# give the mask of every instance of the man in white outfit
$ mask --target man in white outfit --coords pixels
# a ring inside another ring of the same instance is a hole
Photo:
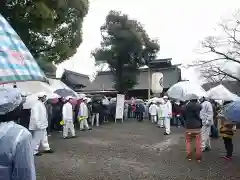
[[[149,112],[151,116],[151,121],[152,123],[156,123],[157,121],[157,117],[158,105],[157,107],[156,102],[153,102],[149,108]]]
[[[68,96],[64,99],[66,100],[64,105],[63,106],[62,110],[63,124],[63,138],[68,138],[68,132],[70,129],[71,136],[74,137],[75,137],[75,132],[73,120],[73,110],[71,102],[70,104],[72,97]]]
[[[87,102],[87,98],[85,97],[81,99],[79,100],[81,100],[79,109],[78,118],[78,119],[80,123],[80,131],[84,131],[86,127],[87,130],[91,130],[91,127],[90,129],[87,121],[88,117],[88,109],[86,104]]]
[[[163,110],[162,111],[163,115],[162,115],[164,119],[165,132],[164,135],[170,135],[171,132],[170,127],[170,120],[172,116],[172,105],[170,101],[169,101],[167,96],[164,96],[163,98],[164,102],[162,108]]]
[[[32,131],[32,143],[34,154],[34,155],[38,156],[42,155],[39,151],[39,149],[40,145],[41,145],[44,151],[42,152],[47,153],[53,153],[49,146],[47,133],[46,129],[48,126],[47,111],[45,106],[44,103],[46,100],[46,94],[41,92],[37,94],[38,99],[34,104],[31,110],[31,113],[29,126],[29,130]]]
[[[158,122],[157,126],[161,128],[165,127],[164,126],[164,120],[163,111],[163,107],[164,105],[162,100],[159,104],[158,109],[158,114],[157,112],[158,116]]]
[[[201,135],[202,137],[202,151],[209,151],[211,149],[210,138],[211,127],[213,124],[213,114],[214,116],[212,104],[204,98],[202,98],[202,102],[201,107],[202,105],[202,110],[200,112],[200,117],[202,121]]]

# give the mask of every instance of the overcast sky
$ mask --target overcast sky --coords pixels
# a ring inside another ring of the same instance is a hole
[[[104,22],[106,16],[110,10],[117,10],[122,12],[128,14],[130,18],[136,19],[142,23],[150,37],[159,39],[160,45],[160,49],[159,58],[173,58],[173,64],[186,64],[190,63],[198,58],[196,50],[199,46],[199,42],[207,36],[216,34],[215,30],[219,22],[225,17],[230,15],[238,8],[240,8],[240,0],[155,0],[90,0],[90,8],[83,25],[83,42],[74,56],[60,65],[59,66],[57,72],[58,78],[62,73],[64,68],[84,74],[90,75],[95,71],[94,64],[94,59],[90,56],[91,51],[100,45],[101,38],[100,31],[100,27]],[[183,77],[193,81],[199,78],[196,72],[194,75],[194,70],[183,70]]]

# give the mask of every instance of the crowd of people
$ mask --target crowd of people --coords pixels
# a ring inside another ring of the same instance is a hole
[[[222,107],[231,102],[224,102],[221,106],[218,102],[209,99],[205,97],[198,99],[193,99],[189,101],[182,102],[178,101],[170,101],[167,96],[163,96],[163,101],[156,102],[152,102],[145,108],[149,114],[149,119],[159,127],[161,128],[165,128],[165,132],[164,135],[170,135],[171,131],[170,128],[171,124],[180,127],[184,127],[186,130],[186,142],[187,156],[188,160],[192,160],[193,153],[192,152],[191,144],[194,139],[196,141],[195,146],[196,158],[199,163],[202,158],[202,152],[206,152],[211,150],[211,137],[218,138],[220,134],[224,141],[225,148],[227,153],[223,158],[227,160],[232,160],[233,147],[232,138],[236,129],[236,125],[228,121],[221,113]]]
[[[86,97],[80,97],[77,104],[73,105],[72,101],[73,97],[69,96],[64,98],[52,107],[47,103],[46,94],[42,93],[37,94],[37,100],[30,109],[29,122],[24,124],[22,120],[23,116],[23,99],[20,92],[15,88],[0,88],[0,146],[1,144],[0,154],[1,166],[5,168],[0,168],[0,179],[7,179],[36,180],[34,160],[34,155],[39,157],[43,153],[55,153],[50,147],[48,141],[48,137],[54,129],[61,131],[64,139],[76,136],[75,130],[77,124],[81,131],[89,130],[114,117],[114,109],[116,109],[116,103],[111,103],[107,105],[98,100],[88,103]],[[171,135],[171,121],[178,127],[184,126],[186,130],[186,138],[187,156],[188,160],[192,160],[192,150],[191,145],[192,139],[196,139],[196,144],[195,148],[197,161],[200,162],[202,158],[202,152],[211,150],[210,135],[213,135],[214,131],[211,131],[216,123],[215,118],[221,120],[221,125],[220,132],[223,138],[227,153],[224,159],[228,160],[232,160],[233,146],[232,139],[234,132],[234,125],[222,116],[217,114],[218,108],[216,102],[211,102],[204,97],[199,100],[195,99],[186,102],[170,101],[168,97],[164,95],[163,101],[147,103],[129,103],[125,102],[124,109],[124,116],[125,120],[132,118],[137,118],[140,122],[147,117],[160,128],[165,128],[165,135]],[[26,128],[16,123],[23,123]],[[42,152],[38,149],[42,147]],[[102,121],[99,121],[102,115]]]

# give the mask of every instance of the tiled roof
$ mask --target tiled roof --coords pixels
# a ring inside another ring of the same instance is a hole
[[[101,72],[97,75],[95,80],[82,89],[84,91],[91,91],[106,90],[106,91],[110,90],[114,90],[113,85],[114,85],[112,73],[108,71],[109,72]],[[163,81],[164,87],[164,88],[168,88],[172,85],[176,83],[181,80],[181,72],[179,68],[175,66],[171,66],[173,67],[162,69],[154,70],[154,72],[162,72],[164,77],[164,83]],[[133,88],[136,89],[148,89],[148,70],[146,69],[141,69],[140,72],[138,79],[138,84]]]

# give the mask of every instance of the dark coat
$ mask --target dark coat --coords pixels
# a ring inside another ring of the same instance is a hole
[[[103,110],[102,104],[98,102],[92,102],[92,113],[95,113],[93,114],[97,113],[101,113]]]
[[[144,104],[139,104],[138,108],[138,112],[143,113],[145,112],[145,108]]]
[[[200,129],[202,126],[202,121],[200,117],[201,105],[197,102],[189,102],[185,107],[183,112],[183,116],[185,120],[185,125],[186,129]]]

